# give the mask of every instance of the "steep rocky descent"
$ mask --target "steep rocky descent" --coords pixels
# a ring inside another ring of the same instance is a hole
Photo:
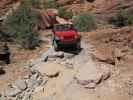
[[[38,100],[36,99],[45,100],[53,99],[58,100],[82,100],[83,97],[85,97],[85,100],[91,99],[94,100],[112,100],[112,98],[115,100],[133,100],[128,97],[130,93],[132,99],[132,80],[131,82],[132,76],[132,70],[127,70],[127,66],[123,68],[128,72],[119,72],[119,67],[114,67],[114,65],[111,65],[105,62],[98,61],[98,62],[94,60],[91,56],[95,49],[94,48],[91,44],[89,44],[93,42],[87,42],[90,38],[85,39],[85,37],[83,37],[86,42],[82,41],[82,46],[83,50],[77,55],[74,54],[69,52],[70,53],[64,52],[56,52],[51,48],[46,52],[38,59],[33,60],[32,63],[29,64],[24,67],[29,68],[33,71],[33,73],[28,79],[26,75],[25,79],[26,78],[23,82],[23,78],[21,81],[17,79],[17,82],[13,83],[13,87],[11,87],[10,86],[5,95],[10,98],[13,99],[20,100],[22,99],[27,100],[27,98],[33,100]],[[108,34],[109,33],[105,31],[107,30],[102,30],[99,35],[95,35],[96,37],[91,38],[91,40],[95,39],[99,42],[97,39],[97,36],[102,35],[103,38],[104,34]],[[110,29],[111,33],[109,34],[115,34],[125,30],[125,27],[123,30],[119,29]],[[41,73],[41,74],[38,79],[38,75],[34,75],[34,71]],[[29,85],[28,86],[32,86],[32,84],[34,84],[33,88],[29,87],[27,88],[24,81]],[[103,58],[106,60],[106,54],[105,56],[99,57],[100,59]],[[94,35],[94,33],[89,32],[88,35]],[[19,87],[18,83],[23,85],[23,87]],[[130,32],[126,28],[126,32]],[[125,85],[125,82],[129,86]],[[132,67],[129,68],[132,69]]]
[[[69,100],[72,100],[73,97],[76,98],[76,95],[72,95],[74,94],[72,92],[71,95],[68,96],[66,92],[67,91],[72,91],[70,90],[72,89],[67,87],[70,86],[76,85],[76,89],[79,89],[77,88],[81,87],[83,88],[79,90],[86,89],[92,89],[97,88],[97,87],[99,84],[104,82],[104,80],[108,79],[110,75],[110,70],[109,72],[108,67],[111,65],[105,65],[105,66],[101,64],[101,66],[100,67],[98,63],[97,69],[95,63],[96,62],[91,61],[91,58],[89,52],[92,51],[88,49],[90,48],[91,50],[90,46],[87,50],[86,46],[84,49],[79,55],[71,54],[64,52],[64,56],[63,54],[59,52],[55,54],[56,53],[50,53],[48,60],[48,62],[41,62],[41,63],[34,66],[32,67],[36,70],[38,70],[43,74],[41,75],[45,75],[49,77],[49,79],[46,84],[36,88],[32,96],[33,96],[33,100],[40,99],[46,99],[53,98],[53,97],[55,93],[55,100],[59,99],[60,100],[68,100],[65,98],[72,98]],[[79,96],[80,98],[75,99],[77,100],[81,100],[81,97]],[[83,71],[86,69],[89,69],[85,72]],[[90,61],[89,64],[85,64],[89,61]],[[82,95],[85,93],[82,92],[80,93],[83,93]],[[52,57],[52,58],[50,57],[51,55]],[[102,71],[100,71],[101,68]],[[50,77],[53,76],[55,77]],[[100,69],[98,69],[99,67]],[[58,76],[57,74],[58,72]],[[52,56],[53,55],[55,56]]]
[[[32,95],[34,100],[38,99],[43,100],[55,99],[56,100],[82,100],[83,97],[85,97],[85,100],[91,99],[96,100],[110,100],[113,98],[115,100],[119,100],[119,99],[123,100],[125,99],[129,100],[125,94],[119,94],[120,89],[117,90],[118,87],[119,89],[119,84],[115,84],[115,81],[112,79],[107,79],[112,75],[110,70],[115,67],[111,65],[103,63],[97,63],[93,61],[91,61],[90,52],[94,51],[93,50],[91,46],[87,48],[82,49],[84,50],[78,55],[76,55],[64,53],[63,57],[61,52],[59,55],[53,58],[49,58],[47,63],[41,62],[41,64],[37,64],[36,66],[32,66],[37,70],[41,70],[40,71],[43,75],[47,75],[49,76],[54,75],[59,72],[58,76],[57,76],[53,78],[49,78],[49,79],[45,85],[40,85],[42,86],[37,87],[33,93],[35,95]],[[68,64],[72,64],[73,66],[74,67],[69,67],[70,65]],[[62,63],[63,61],[68,63]],[[84,46],[86,44],[83,44],[83,48]],[[90,90],[90,89],[94,89],[95,90]],[[112,98],[108,98],[111,96]],[[70,59],[69,60],[69,61],[66,60]],[[81,63],[76,63],[79,62]],[[105,92],[106,90],[106,94]]]
[[[84,49],[80,52],[78,52],[78,55],[72,53],[66,52],[55,52],[52,47],[39,58],[32,61],[33,62],[29,64],[24,67],[27,68],[31,70],[31,74],[25,76],[24,78],[16,80],[14,83],[9,86],[5,92],[2,93],[2,97],[0,97],[4,100],[6,99],[25,100],[34,100],[44,98],[50,97],[55,93],[59,96],[62,90],[62,94],[61,97],[56,98],[56,100],[62,98],[64,94],[66,99],[66,96],[68,95],[64,92],[67,91],[71,91],[65,87],[67,87],[72,84],[73,85],[77,85],[76,89],[81,86],[82,88],[87,89],[93,89],[98,87],[100,83],[104,83],[104,81],[110,77],[110,70],[108,70],[108,67],[111,65],[101,65],[97,64],[91,60],[90,54],[93,48],[90,45],[89,47],[83,43],[82,44],[84,45],[82,45]],[[85,69],[88,69],[85,73],[84,72]],[[90,61],[88,64],[86,63],[89,61]],[[61,100],[65,100],[65,99],[61,99]],[[43,92],[48,91],[45,93]],[[76,100],[81,100],[79,99],[78,99]]]

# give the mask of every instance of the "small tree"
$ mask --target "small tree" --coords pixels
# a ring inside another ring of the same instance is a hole
[[[38,37],[35,31],[33,30],[37,23],[38,23],[39,15],[37,12],[31,10],[30,7],[31,6],[29,1],[23,0],[22,1],[20,7],[12,13],[13,14],[8,16],[6,21],[5,24],[6,30],[5,30],[12,39],[13,40],[20,44],[21,45],[25,48],[29,49],[33,49],[34,47],[38,45],[39,42],[37,38]]]
[[[74,19],[74,23],[77,30],[80,31],[85,32],[86,31],[90,31],[94,29],[96,29],[97,25],[96,24],[96,20],[94,16],[90,14],[86,13],[82,13],[84,14],[80,14],[80,15],[75,17]]]

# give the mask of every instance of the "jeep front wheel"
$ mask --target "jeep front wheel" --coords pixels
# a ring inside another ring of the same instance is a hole
[[[76,49],[81,49],[81,43],[79,41],[76,46],[78,48]]]

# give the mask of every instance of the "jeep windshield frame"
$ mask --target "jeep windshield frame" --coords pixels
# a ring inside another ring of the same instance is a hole
[[[54,25],[54,26],[53,30],[56,31],[65,31],[74,30],[74,28],[73,24],[58,24]]]

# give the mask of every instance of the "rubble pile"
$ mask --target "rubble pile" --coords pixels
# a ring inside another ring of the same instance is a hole
[[[31,100],[31,97],[32,93],[37,86],[41,85],[44,81],[44,79],[42,79],[42,77],[39,72],[35,71],[30,71],[32,72],[28,75],[24,76],[24,78],[22,79],[18,79],[13,83],[8,85],[8,87],[2,94],[1,92],[1,96],[0,99],[3,100],[9,100],[7,99],[16,100]]]

